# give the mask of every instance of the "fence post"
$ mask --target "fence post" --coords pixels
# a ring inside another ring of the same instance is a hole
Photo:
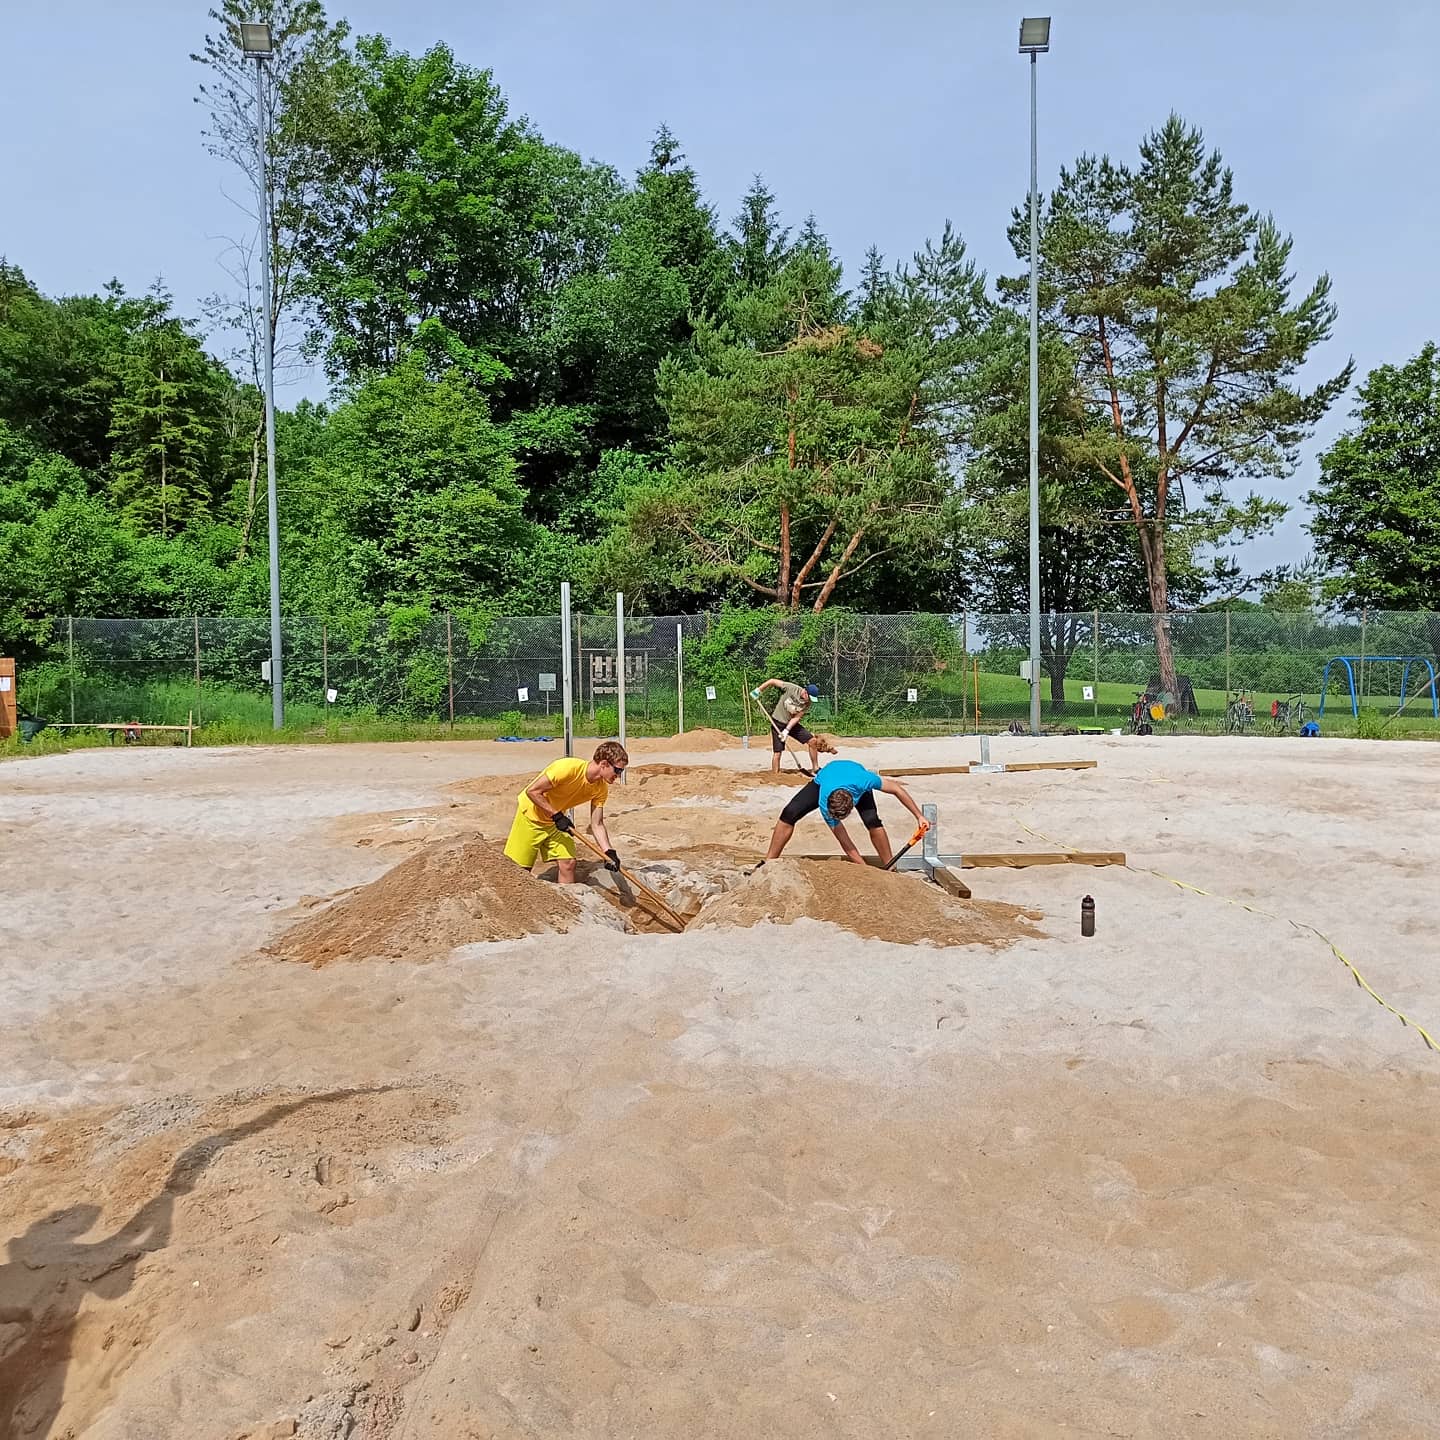
[[[684,734],[683,661],[683,624],[678,621],[676,626],[677,638],[677,690],[678,718],[677,733]]]
[[[330,704],[330,688],[328,682],[328,623],[322,620],[322,693],[327,721]]]
[[[1364,705],[1366,685],[1366,664],[1367,642],[1368,606],[1362,606],[1361,636],[1359,662],[1360,675],[1359,682],[1359,708],[1363,709]]]
[[[567,759],[573,755],[573,737],[572,656],[570,646],[570,631],[571,603],[569,582],[562,582],[560,598],[561,614],[560,624],[562,647],[562,693],[564,748]]]
[[[1231,694],[1231,613],[1227,607],[1225,614],[1225,659],[1226,701],[1228,706]]]
[[[75,678],[74,638],[73,629],[73,615],[67,617],[68,635],[70,720],[73,725],[75,721],[75,698],[74,694]]]
[[[962,610],[962,641],[960,666],[962,683],[961,714],[962,723],[968,726],[969,721],[968,710],[969,665],[968,638],[968,608]]]
[[[1098,606],[1093,611],[1093,717],[1098,719],[1099,659],[1099,639]]]
[[[447,671],[449,715],[449,728],[453,732],[455,717],[454,698],[453,652],[452,613],[447,611],[446,620],[447,644]]]
[[[832,640],[832,722],[838,725],[839,702],[838,675],[839,643],[839,619],[837,614],[833,619]]]
[[[626,741],[626,701],[625,668],[624,603],[623,592],[616,592],[616,659],[617,681],[618,739],[623,748]]]
[[[201,653],[198,614],[193,617],[194,629],[194,652],[196,699],[196,724],[200,723],[203,717],[202,710]]]

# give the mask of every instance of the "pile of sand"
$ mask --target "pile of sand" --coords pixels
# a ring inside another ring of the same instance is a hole
[[[573,899],[513,864],[497,846],[480,840],[423,849],[373,882],[342,897],[323,912],[302,920],[264,950],[266,954],[319,968],[338,960],[390,959],[421,963],[442,957],[459,945],[518,938],[547,931],[564,931],[576,924],[581,912]]]
[[[724,926],[746,928],[768,920],[786,924],[805,917],[830,922],[863,937],[908,944],[929,942],[942,947],[977,944],[1001,947],[1039,934],[1025,922],[1039,920],[1037,914],[1006,903],[957,899],[915,873],[885,871],[837,859],[783,859],[769,862],[721,896],[705,905],[690,923],[689,930]]]
[[[705,751],[739,747],[741,743],[739,738],[719,729],[702,727],[656,741],[647,743],[646,748],[654,747],[669,751]]]
[[[779,786],[792,790],[806,778],[786,768],[777,777],[766,767],[740,771],[705,765],[681,766],[657,763],[630,767],[625,784],[612,787],[608,810],[615,812],[681,800],[731,800],[759,787]],[[783,797],[775,803],[783,804]]]

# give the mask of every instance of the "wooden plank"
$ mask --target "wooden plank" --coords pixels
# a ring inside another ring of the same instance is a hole
[[[886,777],[898,778],[952,774],[969,774],[971,767],[967,764],[955,766],[913,767],[897,768],[885,767],[881,773]]]
[[[965,853],[960,862],[963,868],[1024,868],[1049,865],[1074,864],[1100,867],[1126,865],[1126,858],[1123,852],[1075,852],[1033,852]]]
[[[1075,770],[1096,768],[1098,763],[1095,759],[1084,759],[1080,760],[1050,761],[1010,763],[1005,765],[1005,772],[1010,773],[1029,771],[1056,770]]]
[[[931,877],[946,891],[957,898],[968,899],[972,898],[971,888],[953,870],[943,865],[935,865],[930,868]]]

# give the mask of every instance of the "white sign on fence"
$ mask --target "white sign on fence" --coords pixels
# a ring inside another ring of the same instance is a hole
[[[918,703],[918,689],[910,687],[907,691],[907,703]]]
[[[522,703],[527,702],[529,698],[529,692],[528,687],[519,687],[517,691],[518,700]]]
[[[705,687],[705,694],[707,701],[714,701],[716,698],[716,687],[712,685]]]
[[[541,673],[539,676],[539,690],[542,692],[552,692],[557,689],[555,673]]]
[[[1020,662],[1019,667],[1019,677],[1028,681],[1031,680],[1031,663],[1028,659]]]
[[[1082,698],[1086,701],[1093,701],[1095,697],[1093,685],[1084,685],[1082,688]]]
[[[0,692],[9,692],[11,689],[11,676],[0,677]]]
[[[334,704],[338,697],[338,691],[333,687],[327,689],[326,694],[327,703]]]
[[[261,671],[261,678],[266,681],[271,681],[271,660],[263,660],[260,667]]]

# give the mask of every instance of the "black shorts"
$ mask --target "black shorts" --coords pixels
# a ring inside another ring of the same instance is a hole
[[[772,718],[772,748],[774,753],[778,754],[783,752],[785,748],[785,742],[782,736],[783,727]],[[790,731],[790,737],[799,743],[807,745],[813,738],[812,733],[802,725],[797,723]]]
[[[793,827],[805,816],[819,809],[820,797],[818,782],[812,780],[799,790],[784,807],[780,817],[781,821]],[[854,806],[867,830],[881,829],[883,824],[879,816],[873,792],[866,792]]]

